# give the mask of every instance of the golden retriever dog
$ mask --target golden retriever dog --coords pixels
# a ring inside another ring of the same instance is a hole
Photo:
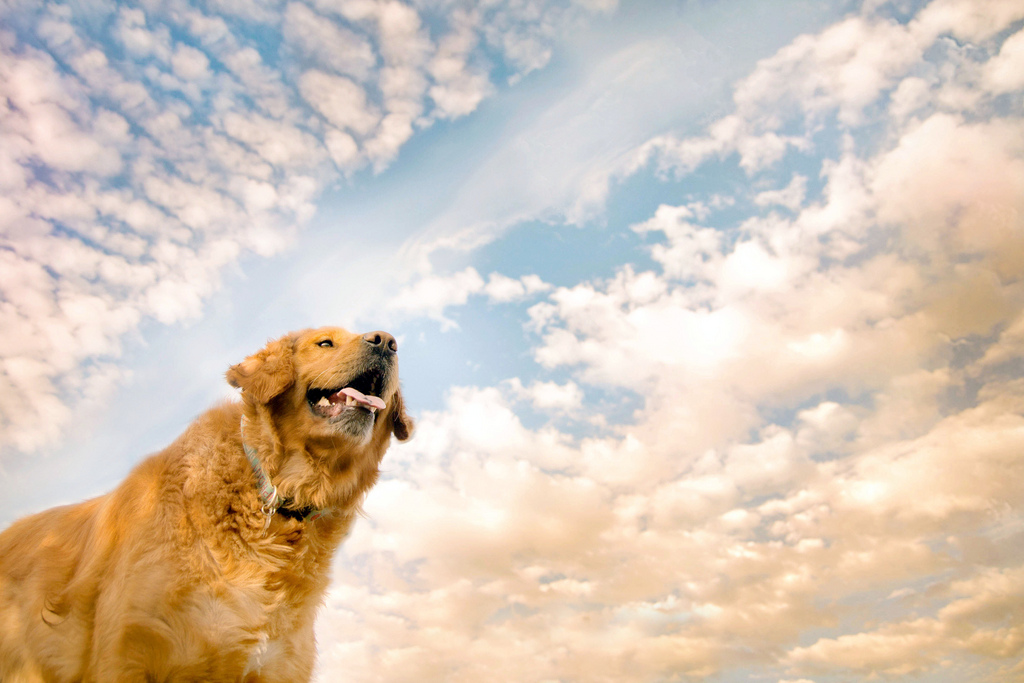
[[[399,387],[396,341],[387,333],[352,334],[338,327],[300,331],[280,338],[226,372],[228,382],[241,390],[241,401],[216,406],[195,420],[173,444],[139,464],[113,492],[83,503],[55,508],[17,521],[0,536],[0,680],[4,682],[232,682],[259,683],[308,681],[315,663],[314,617],[329,581],[331,557],[352,526],[364,496],[377,479],[379,464],[393,436],[404,441],[412,430]]]

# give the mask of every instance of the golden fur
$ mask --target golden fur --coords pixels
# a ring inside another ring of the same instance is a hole
[[[262,683],[308,681],[315,659],[313,621],[328,582],[331,556],[350,529],[364,495],[378,478],[378,466],[392,438],[407,439],[412,429],[399,388],[394,340],[386,333],[352,334],[337,327],[288,334],[227,371],[228,382],[241,389],[242,402],[217,406],[200,416],[165,450],[144,460],[112,493],[78,504],[56,508],[19,520],[0,535],[0,679],[3,683],[189,681]],[[306,391],[342,388],[360,376],[377,378],[374,391],[388,406],[374,414],[359,406],[328,416],[318,413]],[[243,451],[240,423],[246,417],[245,439],[290,507],[327,509],[322,516],[310,518],[264,515],[253,470]]]

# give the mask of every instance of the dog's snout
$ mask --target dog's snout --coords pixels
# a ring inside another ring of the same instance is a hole
[[[379,351],[383,353],[397,353],[397,342],[391,334],[383,331],[375,331],[364,334],[363,340],[374,347]]]

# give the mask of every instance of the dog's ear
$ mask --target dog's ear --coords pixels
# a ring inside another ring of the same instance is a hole
[[[403,397],[400,388],[393,397],[392,430],[394,435],[399,441],[404,441],[411,437],[414,427],[414,422],[406,411]]]
[[[241,363],[231,366],[226,373],[227,380],[231,386],[239,388],[259,402],[266,404],[292,386],[295,380],[293,361],[293,340],[288,335],[277,340],[270,341],[262,350],[248,357]]]

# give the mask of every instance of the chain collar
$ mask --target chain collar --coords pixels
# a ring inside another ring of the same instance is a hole
[[[246,419],[243,414],[240,425],[240,432],[243,449],[257,481],[259,496],[262,504],[261,511],[265,516],[264,531],[268,528],[272,517],[276,513],[295,519],[306,522],[312,521],[326,514],[328,510],[309,507],[295,509],[286,505],[289,501],[280,496],[275,485],[271,481],[269,476],[260,462],[257,450],[245,441],[245,429]]]

